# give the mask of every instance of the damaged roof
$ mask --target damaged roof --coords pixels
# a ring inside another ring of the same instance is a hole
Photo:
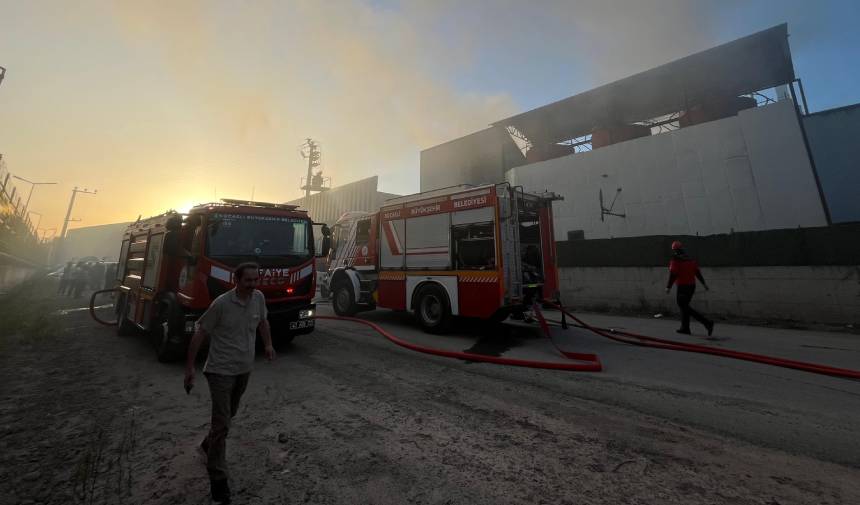
[[[679,111],[708,98],[734,97],[792,82],[795,77],[788,41],[787,24],[782,24],[683,58],[559,101],[496,122],[492,126],[503,127],[514,126],[532,141],[559,142],[589,134],[595,127],[646,120]]]

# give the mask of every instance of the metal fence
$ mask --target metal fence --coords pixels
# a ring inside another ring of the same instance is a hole
[[[17,188],[11,181],[11,177],[4,160],[0,156],[0,252],[23,257],[31,257],[39,243],[37,231],[30,219]]]

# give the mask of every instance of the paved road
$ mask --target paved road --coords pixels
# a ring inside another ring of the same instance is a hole
[[[321,321],[318,331],[280,348],[278,361],[257,363],[242,407],[231,432],[228,448],[236,503],[404,504],[736,504],[763,505],[860,503],[860,467],[856,459],[857,437],[845,420],[857,417],[858,384],[709,357],[627,347],[580,335],[561,344],[600,353],[607,371],[593,374],[517,368],[459,361],[420,354],[395,346],[366,328],[347,322]],[[143,336],[117,337],[111,329],[94,325],[82,311],[63,314],[64,330],[53,337],[0,352],[0,495],[12,503],[110,503],[186,505],[208,503],[206,475],[195,447],[208,426],[208,392],[203,377],[189,397],[182,389],[182,364],[159,364]],[[536,334],[471,323],[454,339],[480,353],[549,355],[545,340]],[[810,349],[816,359],[834,351],[817,347],[856,349],[853,338],[827,334],[810,340],[771,330],[721,328],[719,345],[762,345],[773,340],[788,354]],[[437,339],[417,331],[408,315],[379,311],[362,315],[381,322],[405,338],[427,343]],[[672,322],[590,318],[595,324],[641,327],[651,333],[671,329]],[[815,342],[816,348],[789,346],[787,342]]]
[[[737,438],[752,443],[860,468],[860,381],[847,380],[719,357],[646,348],[612,342],[588,331],[572,328],[558,340],[565,349],[598,354],[605,368],[601,373],[561,372],[541,372],[484,364],[469,365],[487,376],[539,384],[581,398],[621,407]],[[602,314],[576,314],[593,326],[626,330],[652,336],[819,363],[860,370],[860,335],[854,334],[720,324],[710,340],[703,334],[687,338],[676,334],[677,321],[613,316]],[[504,356],[557,359],[537,329],[518,328],[511,333],[481,324],[461,322],[467,329],[457,334],[464,339],[461,351],[472,347],[470,339],[479,341],[490,352],[502,350]],[[381,310],[360,314],[393,329],[397,335],[418,343],[432,345],[439,338],[421,333],[407,314]],[[321,313],[328,313],[328,306],[321,303]],[[547,317],[558,319],[557,313],[548,312]]]

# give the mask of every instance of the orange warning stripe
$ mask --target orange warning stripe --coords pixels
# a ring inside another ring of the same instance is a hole
[[[384,270],[379,273],[378,280],[395,281],[403,281],[408,276],[416,276],[420,277],[427,276],[457,276],[460,281],[467,282],[484,282],[489,283],[498,281],[499,272],[492,270],[483,271],[467,270],[446,270],[439,271],[419,270],[413,271],[391,270]]]

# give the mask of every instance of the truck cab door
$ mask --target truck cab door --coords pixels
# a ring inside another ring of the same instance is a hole
[[[198,267],[203,256],[203,235],[205,228],[202,222],[192,229],[188,230],[191,239],[189,251],[196,261],[186,263],[180,272],[178,282],[179,292],[188,297],[194,298],[195,294],[195,283],[197,279],[197,273]]]
[[[371,238],[373,234],[372,220],[370,216],[357,219],[355,227],[355,237],[354,260],[353,266],[357,267],[362,266],[373,265],[375,257],[373,253],[373,246]]]

